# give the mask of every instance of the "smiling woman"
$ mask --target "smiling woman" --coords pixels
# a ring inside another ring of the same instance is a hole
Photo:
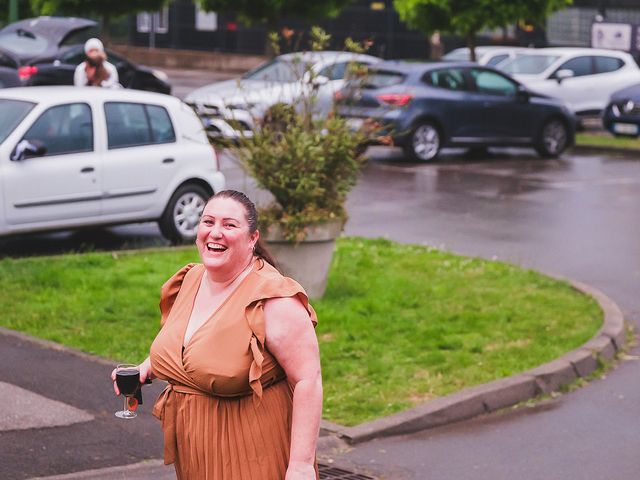
[[[316,315],[301,285],[277,272],[265,250],[260,246],[255,205],[241,192],[226,190],[216,194],[206,204],[197,229],[196,244],[202,263],[186,265],[164,284],[161,295],[162,328],[151,345],[149,357],[139,366],[141,383],[148,378],[160,378],[170,383],[157,401],[153,412],[161,421],[165,436],[165,464],[174,463],[178,479],[198,478],[248,480],[259,478],[265,480],[315,480],[318,476],[315,455],[322,405],[322,390],[318,344],[315,334]],[[260,462],[246,462],[247,458],[259,458]]]

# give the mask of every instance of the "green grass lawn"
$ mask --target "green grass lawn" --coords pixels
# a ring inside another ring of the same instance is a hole
[[[640,139],[631,137],[615,137],[608,133],[597,134],[583,133],[578,133],[576,136],[576,145],[581,146],[607,147],[630,149],[638,149],[640,152]]]
[[[348,426],[386,415],[459,389],[507,376],[551,360],[588,340],[601,325],[601,314],[595,301],[574,291],[568,284],[502,263],[457,256],[433,249],[378,240],[347,238],[339,240],[325,298],[314,303],[319,317],[317,332],[320,340],[325,390],[325,418]],[[160,285],[181,266],[198,258],[194,248],[139,252],[130,254],[93,253],[42,258],[6,259],[0,261],[0,325],[121,361],[142,361],[159,327],[157,306]]]

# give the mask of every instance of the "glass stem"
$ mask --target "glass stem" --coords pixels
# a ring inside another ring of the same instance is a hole
[[[124,394],[123,397],[123,411],[127,412],[129,411],[128,404],[128,399]]]

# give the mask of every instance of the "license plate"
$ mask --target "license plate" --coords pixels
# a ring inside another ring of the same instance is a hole
[[[628,135],[638,135],[638,127],[636,124],[622,123],[613,123],[613,129],[615,133],[623,134]]]
[[[360,118],[347,118],[346,122],[349,127],[353,130],[358,130],[362,128],[364,121],[364,119]]]

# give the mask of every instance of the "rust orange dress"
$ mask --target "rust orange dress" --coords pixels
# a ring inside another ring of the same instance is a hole
[[[201,480],[284,480],[288,462],[290,445],[293,393],[283,370],[265,346],[265,331],[263,308],[266,299],[277,297],[297,297],[306,308],[314,327],[318,320],[302,287],[292,279],[283,276],[267,262],[256,260],[246,276],[214,313],[196,330],[183,351],[183,339],[205,267],[200,264],[189,264],[179,271],[163,285],[161,293],[161,328],[150,349],[152,368],[157,377],[169,383],[157,400],[153,413],[161,421],[164,434],[164,464],[174,463],[178,479]]]

